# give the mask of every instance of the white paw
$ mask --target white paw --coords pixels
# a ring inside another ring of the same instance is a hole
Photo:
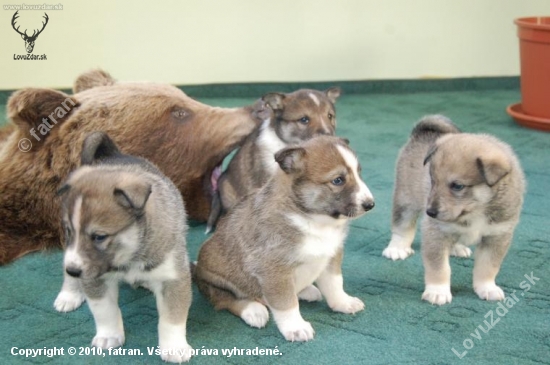
[[[452,296],[449,285],[426,285],[425,291],[422,295],[422,299],[427,301],[433,304],[439,305],[443,305],[452,301]]]
[[[267,323],[269,318],[269,312],[265,306],[258,302],[251,302],[245,307],[241,313],[241,318],[249,325],[253,327],[260,328],[264,327]]]
[[[293,323],[287,323],[283,326],[278,327],[281,333],[282,333],[286,340],[294,342],[295,341],[308,341],[313,339],[315,333],[310,323],[302,319]]]
[[[61,291],[58,295],[54,302],[54,308],[59,312],[69,312],[74,310],[81,306],[85,299],[84,294],[79,291]]]
[[[308,286],[298,293],[298,298],[305,301],[312,302],[320,301],[324,298],[323,297],[320,291],[317,287],[313,285]]]
[[[104,349],[107,349],[112,347],[115,348],[119,347],[123,345],[125,341],[125,337],[123,333],[121,334],[110,336],[103,336],[97,335],[93,338],[92,342],[92,346],[97,347]]]
[[[179,346],[169,347],[160,347],[161,355],[161,359],[167,362],[178,363],[187,362],[190,360],[192,352],[192,347],[185,342],[185,343]]]
[[[453,245],[450,252],[451,256],[466,258],[470,257],[472,254],[472,250],[469,248],[461,244],[457,244]]]
[[[357,312],[362,311],[365,307],[364,303],[358,298],[350,296],[346,294],[346,297],[342,299],[335,303],[331,303],[330,306],[333,311],[349,314],[353,314]]]
[[[474,289],[476,293],[482,300],[499,301],[504,299],[505,297],[503,290],[498,286],[494,283],[490,282],[486,283],[474,285]]]
[[[391,247],[389,246],[383,251],[382,255],[385,257],[394,261],[399,260],[403,260],[415,253],[414,252],[414,251],[411,247],[407,248]]]

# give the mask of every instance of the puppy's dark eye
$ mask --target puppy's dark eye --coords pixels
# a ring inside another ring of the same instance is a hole
[[[329,120],[332,120],[334,116],[332,115],[334,114],[329,113],[328,116]]]
[[[336,186],[340,186],[344,184],[345,184],[345,178],[343,176],[339,176],[331,181],[332,184]]]
[[[94,244],[100,244],[106,240],[108,236],[109,235],[103,234],[97,234],[93,233],[92,235],[91,233],[91,240],[92,240]]]
[[[303,124],[308,124],[310,120],[309,117],[305,116],[305,117],[300,118],[298,121]]]
[[[452,182],[450,185],[450,189],[456,192],[461,191],[465,188],[465,185],[456,182]]]

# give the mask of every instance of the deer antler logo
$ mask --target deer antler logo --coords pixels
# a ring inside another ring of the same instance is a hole
[[[19,31],[19,25],[16,29],[16,23],[15,25],[16,20],[19,16],[17,10],[12,19],[12,26],[15,31],[20,34],[24,41],[25,41],[25,45],[27,53],[32,53],[36,39],[41,32],[43,31],[47,24],[49,19],[47,14],[44,13],[45,22],[42,22],[43,25],[41,30],[34,29],[32,36],[27,35],[27,30],[23,33]]]

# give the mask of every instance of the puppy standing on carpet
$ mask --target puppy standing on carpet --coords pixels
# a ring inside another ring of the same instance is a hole
[[[245,196],[264,185],[279,168],[273,157],[276,152],[292,144],[296,144],[319,135],[334,135],[336,124],[336,114],[334,105],[341,92],[339,88],[333,87],[323,92],[315,90],[303,89],[288,94],[276,93],[265,94],[261,99],[268,105],[267,109],[257,115],[264,121],[245,141],[243,145],[231,161],[227,169],[220,177],[218,181],[218,192],[213,195],[210,215],[208,219],[206,233],[211,231],[222,213],[229,211],[233,206]]]
[[[148,161],[120,153],[112,140],[102,132],[95,132],[85,139],[81,157],[82,167],[74,171],[59,192],[63,195],[62,210],[67,243],[64,259],[65,273],[63,287],[54,304],[57,311],[64,312],[76,309],[86,299],[94,318],[97,332],[91,345],[105,349],[123,345],[125,340],[121,311],[118,306],[118,283],[120,279],[147,287],[155,293],[159,317],[158,329],[160,354],[163,360],[173,362],[188,361],[191,355],[191,349],[186,340],[186,323],[191,300],[191,286],[190,271],[186,247],[186,215],[181,195],[173,183]]]
[[[425,290],[421,298],[439,306],[452,301],[450,286],[451,280],[449,256],[468,257],[473,253],[468,246],[476,245],[473,275],[473,287],[479,298],[487,300],[501,300],[505,298],[502,289],[496,285],[495,279],[512,240],[514,230],[519,220],[525,187],[525,179],[519,162],[511,147],[492,136],[461,133],[445,116],[427,116],[416,125],[408,142],[401,151],[397,162],[392,224],[392,239],[382,255],[393,260],[404,259],[413,253],[411,247],[415,234],[417,217],[423,212],[427,213],[422,222],[422,253],[425,270]]]
[[[273,177],[257,193],[249,195],[236,205],[220,222],[215,232],[200,249],[198,261],[194,270],[194,278],[200,290],[214,305],[216,309],[226,309],[238,316],[251,326],[260,328],[266,325],[269,315],[266,306],[270,309],[281,333],[288,341],[306,341],[313,338],[314,331],[311,325],[303,319],[299,311],[298,298],[310,301],[321,300],[324,295],[331,310],[344,313],[354,313],[363,309],[365,304],[359,299],[344,293],[341,267],[343,256],[343,247],[349,220],[360,216],[374,207],[373,197],[360,176],[360,167],[356,156],[342,138],[321,136],[294,147],[288,147],[276,153],[275,159],[279,166]]]

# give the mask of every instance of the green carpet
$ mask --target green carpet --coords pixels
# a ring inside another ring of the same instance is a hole
[[[314,326],[316,338],[308,343],[287,343],[271,321],[265,329],[253,329],[227,312],[215,312],[195,288],[188,329],[188,341],[196,349],[216,349],[219,355],[198,355],[191,359],[192,364],[413,364],[550,364],[550,200],[547,195],[550,190],[550,134],[518,127],[505,112],[505,106],[520,99],[519,91],[515,89],[417,93],[344,95],[337,103],[338,134],[347,137],[360,157],[364,179],[376,198],[376,208],[369,214],[353,222],[346,244],[343,270],[346,292],[363,299],[367,309],[355,315],[332,313],[325,303],[301,303],[301,314]],[[390,218],[395,159],[399,149],[406,140],[413,125],[422,115],[441,113],[449,117],[464,131],[493,134],[512,145],[521,160],[528,179],[528,190],[520,223],[515,233],[514,241],[496,281],[509,294],[515,291],[519,301],[501,318],[497,313],[497,303],[479,300],[472,290],[472,259],[451,259],[453,302],[440,308],[419,300],[423,289],[423,273],[418,236],[414,244],[416,254],[402,262],[391,262],[380,255],[390,238]],[[157,346],[157,314],[153,296],[146,290],[121,286],[120,301],[126,332],[126,349],[140,349],[144,356],[70,356],[66,354],[69,347],[89,346],[94,333],[94,322],[86,304],[73,313],[63,314],[55,313],[52,304],[62,284],[62,252],[31,254],[0,270],[0,315],[2,329],[0,333],[0,363],[71,364],[130,364],[161,363],[160,357],[147,355],[147,347]],[[65,356],[25,358],[11,355],[12,346],[22,349],[65,348]],[[188,236],[188,250],[193,260],[205,238],[203,225],[193,225]],[[277,349],[283,354],[275,358],[271,356],[222,355],[222,349]],[[253,98],[201,98],[204,103],[222,106],[238,106],[251,102]],[[540,280],[527,292],[519,287],[526,275],[531,273]],[[478,326],[486,330],[491,320],[489,312],[493,314],[494,327],[485,334]],[[452,349],[463,357],[459,359]]]

